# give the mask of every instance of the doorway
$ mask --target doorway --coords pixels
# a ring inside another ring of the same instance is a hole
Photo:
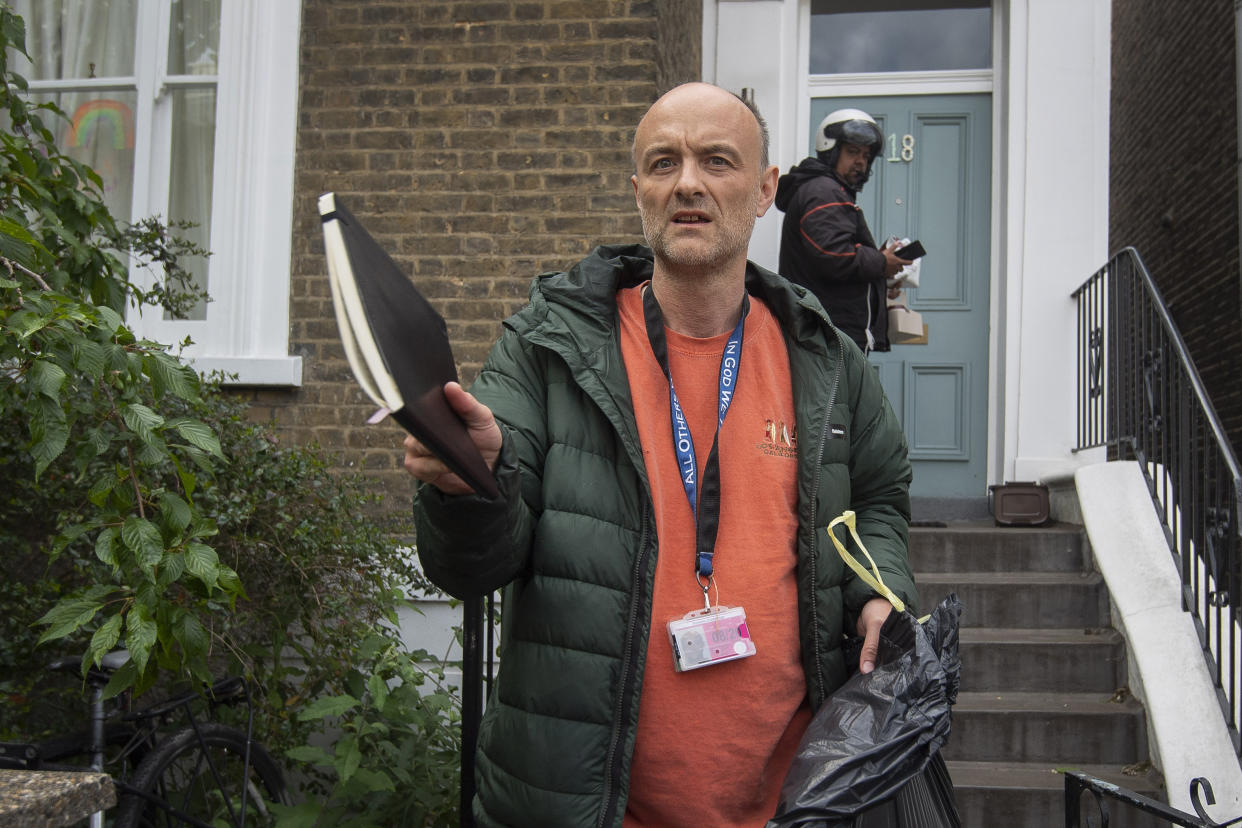
[[[812,98],[811,107],[812,132],[829,112],[843,108],[860,108],[874,117],[886,138],[882,152],[874,163],[872,176],[857,198],[877,242],[892,235],[920,240],[928,252],[920,266],[919,287],[906,290],[907,305],[922,315],[926,336],[912,344],[894,345],[890,353],[871,353],[871,359],[908,440],[914,476],[910,495],[917,498],[982,498],[987,492],[987,439],[989,346],[991,178],[991,97],[988,93],[939,95]]]

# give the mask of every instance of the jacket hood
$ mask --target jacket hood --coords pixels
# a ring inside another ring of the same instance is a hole
[[[775,202],[775,206],[782,211],[786,211],[795,193],[802,184],[811,179],[824,176],[831,177],[853,194],[854,190],[837,176],[830,166],[815,157],[807,157],[779,179]]]

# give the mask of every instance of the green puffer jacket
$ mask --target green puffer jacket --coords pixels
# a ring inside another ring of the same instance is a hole
[[[481,727],[477,757],[475,816],[481,826],[621,826],[643,681],[657,549],[653,508],[620,347],[615,292],[651,277],[652,252],[638,245],[599,248],[567,273],[544,274],[534,281],[529,305],[510,319],[471,390],[500,421],[505,441],[495,470],[503,498],[490,502],[475,496],[448,497],[425,485],[414,500],[418,551],[428,578],[456,597],[480,595],[504,586],[500,669]],[[888,585],[907,602],[916,597],[907,557],[910,468],[903,434],[866,359],[848,338],[838,336],[815,298],[780,277],[749,263],[747,289],[769,305],[784,329],[791,366],[798,439],[798,566],[800,637],[810,703],[816,709],[848,676],[840,645],[844,629],[852,634],[857,612],[874,594],[844,566],[823,529],[846,508],[856,510],[858,530]]]

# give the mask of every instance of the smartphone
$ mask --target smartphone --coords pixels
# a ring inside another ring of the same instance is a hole
[[[908,245],[895,251],[895,255],[900,258],[906,260],[913,260],[921,257],[925,255],[925,250],[920,241],[916,240]]]

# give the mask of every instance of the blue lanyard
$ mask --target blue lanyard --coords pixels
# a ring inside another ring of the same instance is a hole
[[[696,574],[702,578],[712,578],[714,547],[719,525],[720,507],[719,433],[735,393],[743,341],[744,322],[749,310],[749,298],[744,295],[741,317],[726,343],[719,370],[717,427],[702,477],[700,490],[693,439],[676,394],[669,364],[662,312],[649,286],[643,293],[645,323],[652,350],[668,381],[673,440],[682,483],[696,523]]]

